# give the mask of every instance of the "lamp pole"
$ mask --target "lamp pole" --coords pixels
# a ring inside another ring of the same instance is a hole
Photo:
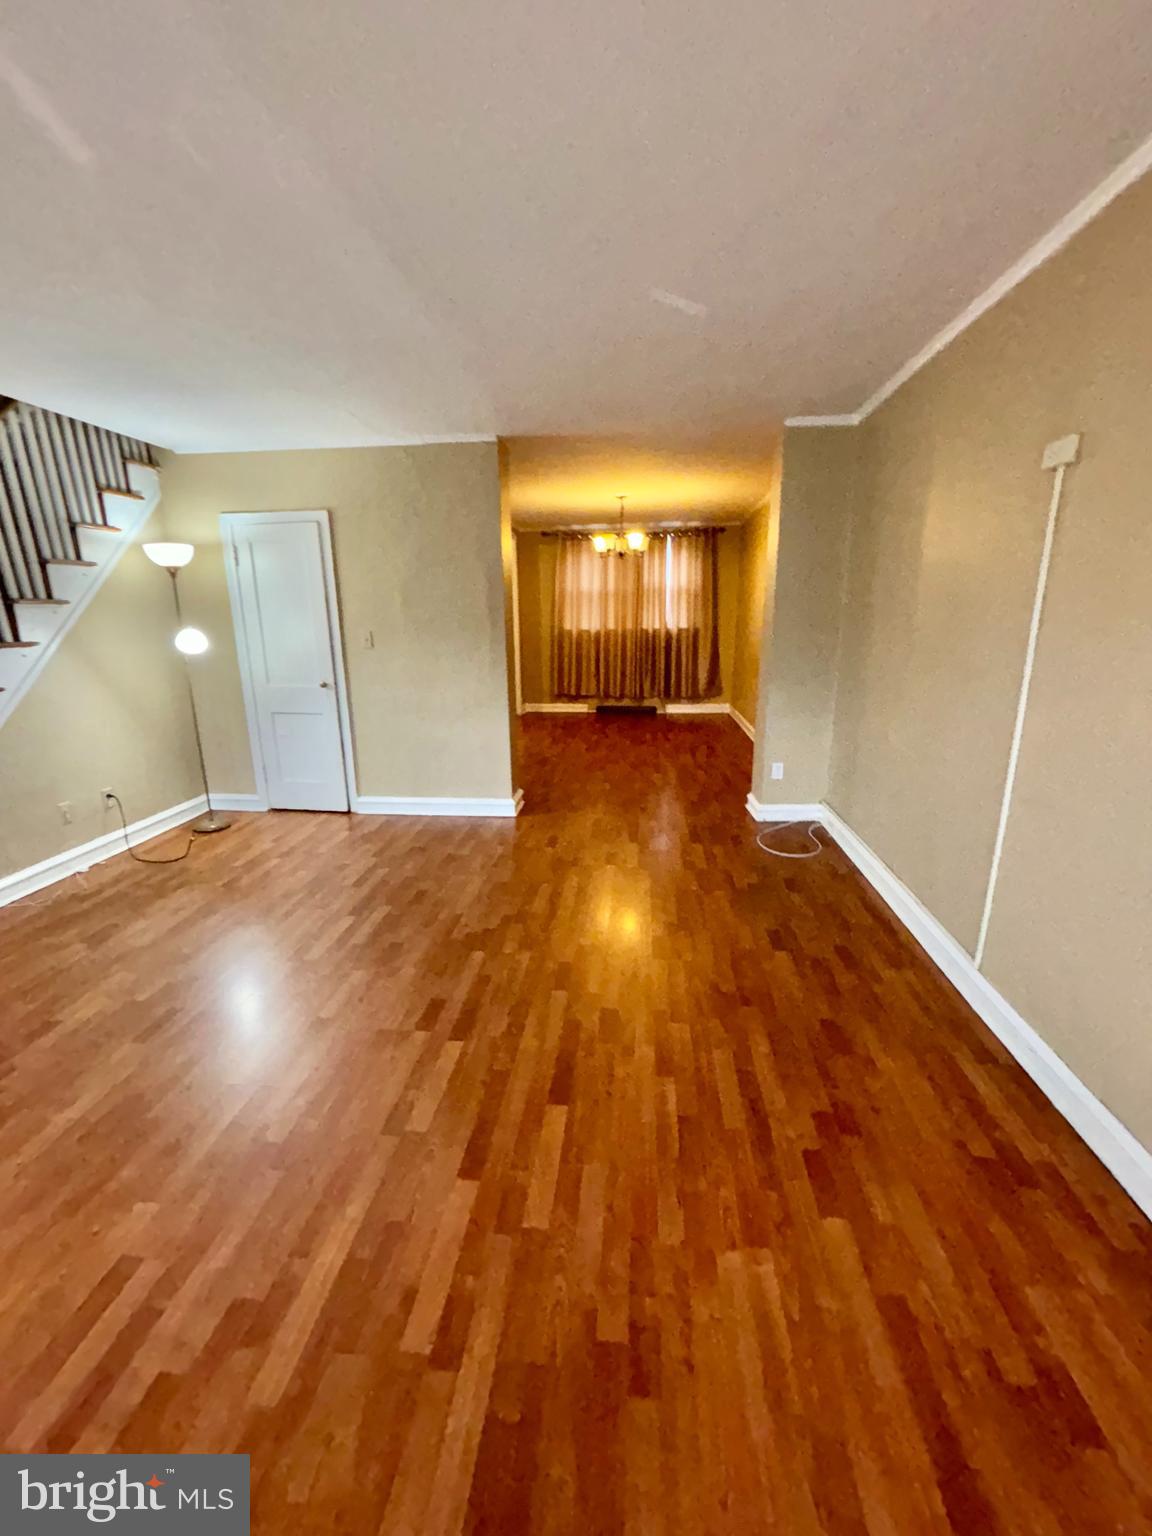
[[[194,729],[194,735],[203,790],[207,806],[207,813],[192,824],[191,830],[198,834],[212,833],[225,830],[232,825],[231,818],[216,811],[212,806],[191,672],[188,657],[182,653],[185,677]],[[172,580],[172,590],[178,631],[184,628],[178,586],[179,566],[165,566]]]

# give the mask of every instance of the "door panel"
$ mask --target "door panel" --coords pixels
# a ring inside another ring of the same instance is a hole
[[[348,802],[328,610],[323,547],[319,522],[312,520],[278,520],[254,516],[232,522],[243,623],[259,738],[271,808],[312,810],[348,810]]]

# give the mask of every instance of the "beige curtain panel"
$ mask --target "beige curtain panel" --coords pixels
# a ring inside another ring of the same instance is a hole
[[[644,700],[702,701],[720,692],[717,610],[718,584],[715,529],[652,536],[643,554],[598,554],[587,537],[563,537],[557,558],[554,613],[553,690],[557,697],[640,702]]]

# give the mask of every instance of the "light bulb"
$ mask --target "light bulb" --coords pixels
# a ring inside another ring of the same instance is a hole
[[[643,531],[636,530],[630,531],[626,534],[626,541],[629,549],[633,551],[639,552],[645,549],[647,542],[647,535]]]
[[[608,536],[604,534],[594,534],[592,537],[592,543],[595,550],[602,554],[608,552],[610,545],[610,540]]]
[[[149,542],[142,546],[144,553],[155,564],[169,570],[182,568],[190,562],[194,554],[194,547],[191,543],[169,542]]]
[[[174,643],[177,649],[186,656],[201,655],[209,649],[209,640],[203,632],[197,628],[189,626],[178,631],[174,638]]]

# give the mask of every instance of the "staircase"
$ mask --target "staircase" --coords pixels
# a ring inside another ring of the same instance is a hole
[[[159,500],[159,481],[153,448],[146,443],[17,401],[0,400],[0,724],[5,719]]]

